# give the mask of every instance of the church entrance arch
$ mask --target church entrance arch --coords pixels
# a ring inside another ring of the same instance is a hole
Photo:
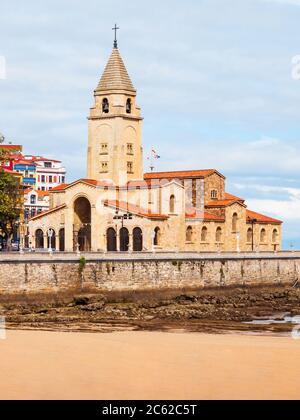
[[[73,243],[74,251],[88,252],[91,251],[91,205],[88,199],[84,197],[78,197],[74,203],[74,213],[73,236]]]

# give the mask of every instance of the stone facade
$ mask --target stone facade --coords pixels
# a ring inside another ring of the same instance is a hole
[[[89,290],[91,291],[173,289],[194,288],[215,288],[227,286],[237,286],[278,285],[282,284],[293,285],[299,280],[300,270],[300,257],[273,256],[256,258],[246,257],[235,258],[231,257],[205,258],[190,257],[156,258],[135,258],[119,260],[111,258],[94,259],[87,257],[86,264],[81,264],[79,258],[66,259],[39,257],[35,256],[35,259],[21,258],[17,261],[13,260],[0,262],[0,293],[28,293]]]
[[[117,48],[114,48],[101,80],[95,92],[95,103],[90,113],[89,123],[88,165],[87,170],[88,178],[96,180],[111,180],[117,185],[121,185],[132,179],[142,179],[143,173],[143,156],[141,128],[142,122],[141,111],[136,102],[136,91],[131,82],[121,57]]]
[[[87,160],[87,178],[55,188],[50,192],[50,210],[31,219],[29,224],[30,236],[30,244],[32,248],[71,252],[79,250],[85,252],[126,251],[187,251],[200,252],[279,251],[281,247],[281,221],[249,211],[243,199],[226,193],[225,184],[225,177],[216,170],[209,170],[170,172],[143,174],[142,125],[141,111],[136,102],[136,93],[119,52],[115,46],[99,84],[94,93],[94,105],[89,114],[89,134]]]

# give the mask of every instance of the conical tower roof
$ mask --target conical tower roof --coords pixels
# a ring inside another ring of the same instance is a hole
[[[125,90],[136,94],[136,91],[133,85],[126,69],[125,65],[119,52],[118,48],[114,47],[113,50],[105,69],[97,88],[96,92],[106,91],[113,90]]]

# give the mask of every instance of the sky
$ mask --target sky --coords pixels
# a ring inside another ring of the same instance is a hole
[[[0,130],[10,142],[23,144],[25,152],[60,159],[67,168],[69,181],[86,176],[87,117],[93,102],[93,91],[97,85],[112,49],[113,41],[112,28],[116,22],[120,27],[118,37],[120,51],[132,80],[138,91],[138,100],[144,118],[143,141],[146,156],[153,145],[161,156],[157,164],[156,170],[170,170],[215,168],[227,176],[227,191],[245,198],[249,208],[280,219],[284,221],[284,248],[300,248],[300,67],[296,67],[300,60],[300,0],[156,0],[148,1],[134,0],[109,2],[102,0],[91,0],[84,2],[78,0],[2,1],[0,9]],[[145,158],[145,171],[150,163]],[[2,74],[5,61],[6,77]]]

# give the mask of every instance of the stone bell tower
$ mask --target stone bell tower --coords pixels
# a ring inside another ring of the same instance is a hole
[[[95,104],[91,109],[89,119],[89,135],[87,165],[87,175],[89,179],[102,180],[111,180],[117,185],[122,185],[128,180],[143,180],[143,171],[142,126],[142,121],[140,108],[136,105],[136,93],[118,49],[116,38],[115,40],[114,47],[98,86],[94,92]]]

